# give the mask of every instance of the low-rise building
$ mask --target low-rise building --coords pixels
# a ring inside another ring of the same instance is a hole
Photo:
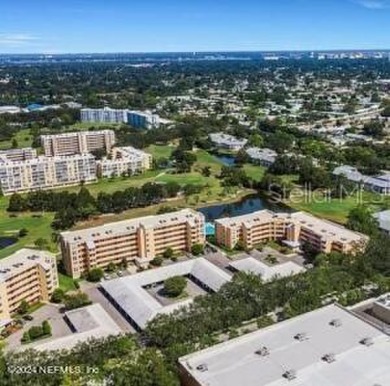
[[[0,184],[1,190],[4,195],[27,192],[37,190],[76,185],[82,183],[89,183],[97,180],[96,171],[96,162],[94,157],[90,154],[82,154],[84,155],[62,156],[51,157],[41,156],[20,161],[13,161],[0,156]]]
[[[46,156],[50,157],[55,156],[64,156],[89,153],[95,150],[104,149],[108,152],[110,152],[116,141],[114,131],[110,130],[102,130],[98,131],[85,131],[65,133],[50,135],[41,135],[41,142]]]
[[[293,249],[297,249],[304,244],[308,244],[320,252],[329,253],[333,251],[345,253],[354,253],[364,248],[368,240],[367,236],[347,229],[337,224],[321,219],[315,217],[305,212],[285,213],[277,213],[267,210],[263,210],[237,217],[219,219],[215,221],[216,231],[216,239],[217,243],[232,250],[239,242],[245,249],[250,249],[259,244],[272,240],[280,241]]]
[[[330,305],[325,307],[296,317],[188,355],[179,359],[179,368],[182,386],[281,386],[286,385],[299,386],[383,385],[390,384],[390,341],[388,335],[345,309],[337,305]]]
[[[193,296],[168,304],[164,304],[159,302],[158,298],[149,293],[148,290],[162,284],[168,278],[180,276],[184,277],[195,285],[200,287],[206,292],[216,292],[226,283],[231,280],[231,276],[204,258],[197,258],[146,271],[129,276],[108,281],[101,282],[101,287],[103,292],[127,320],[132,324],[135,329],[140,330],[144,329],[149,321],[159,314],[168,314],[186,305],[190,304],[193,300]],[[198,292],[195,296],[199,296]]]
[[[56,262],[56,257],[52,254],[48,252],[29,249],[21,249],[10,256],[0,260],[0,319],[7,319],[17,311],[22,301],[32,304],[42,301],[48,301],[53,293],[54,289],[58,287],[58,280]]]
[[[219,132],[221,133],[213,133],[209,135],[209,137],[211,141],[215,146],[233,151],[238,151],[243,148],[246,144],[247,143],[247,139],[239,139],[231,135],[223,133]]]
[[[98,172],[98,176],[103,177],[122,176],[120,175],[128,174],[132,175],[140,173],[150,169],[152,165],[152,156],[148,153],[132,147],[117,147],[113,148],[109,158],[104,158],[103,160],[97,161]]]
[[[175,252],[190,251],[193,244],[203,244],[205,240],[204,229],[204,217],[201,213],[188,209],[155,216],[150,216],[106,224],[97,227],[74,231],[70,231],[61,233],[61,248],[64,265],[67,272],[70,276],[77,278],[86,273],[93,267],[105,267],[111,263],[119,264],[125,261],[134,261],[140,264],[162,254],[167,248],[171,248]]]
[[[390,210],[384,210],[386,211],[379,212],[374,214],[374,218],[377,220],[379,229],[383,231],[385,233],[390,236]]]
[[[246,153],[250,158],[252,162],[258,164],[262,166],[268,167],[272,165],[275,161],[277,156],[276,152],[270,149],[266,148],[251,147],[251,148],[246,149]]]
[[[384,322],[388,324],[390,324],[390,293],[386,293],[388,294],[383,295],[376,300],[373,304],[372,313],[373,311],[374,317],[375,316]]]
[[[88,306],[69,311],[64,314],[64,319],[74,333],[67,335],[55,339],[51,339],[43,343],[33,344],[33,349],[40,351],[49,351],[56,350],[71,349],[79,343],[86,342],[91,339],[101,339],[109,336],[122,334],[122,331],[119,327],[103,308],[100,304],[93,304]],[[31,348],[31,345],[27,345],[26,349]]]

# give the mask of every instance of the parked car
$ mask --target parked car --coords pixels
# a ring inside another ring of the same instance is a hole
[[[26,315],[24,315],[23,318],[24,320],[31,321],[34,319],[32,315],[28,314]]]

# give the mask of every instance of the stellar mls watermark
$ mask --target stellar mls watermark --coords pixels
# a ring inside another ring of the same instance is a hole
[[[311,184],[305,184],[301,186],[291,188],[291,186],[273,183],[269,185],[267,195],[271,204],[279,204],[288,201],[289,203],[296,204],[327,203],[342,202],[346,200],[346,198],[355,200],[357,205],[372,204],[380,204],[385,201],[386,195],[378,193],[370,195],[368,201],[367,198],[366,191],[360,186],[345,186],[341,184],[335,189],[331,189],[321,188],[313,189]]]
[[[19,365],[13,365],[7,367],[7,371],[11,374],[73,374],[96,374],[99,372],[99,368],[94,366],[74,365],[65,365],[67,366],[53,365],[44,366],[36,365],[25,365],[27,366]]]

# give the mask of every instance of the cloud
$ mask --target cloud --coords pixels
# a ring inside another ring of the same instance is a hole
[[[23,45],[30,44],[39,40],[39,38],[33,35],[24,33],[0,33],[0,45],[13,46],[18,46]]]
[[[390,0],[354,0],[354,2],[368,9],[379,10],[387,8],[390,8]]]

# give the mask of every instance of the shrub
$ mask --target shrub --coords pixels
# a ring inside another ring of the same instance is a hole
[[[42,329],[43,335],[51,335],[51,328],[50,323],[46,320],[45,319],[42,323]]]
[[[187,284],[186,280],[184,277],[180,276],[177,276],[166,279],[164,283],[164,290],[167,296],[172,297],[176,297],[182,294]]]
[[[111,262],[107,265],[106,270],[109,272],[114,272],[116,269],[116,265],[112,262]]]
[[[28,331],[29,335],[32,341],[44,335],[42,326],[32,326]]]
[[[202,254],[203,254],[204,250],[204,246],[201,244],[194,244],[191,249],[192,254],[196,256],[198,256]]]
[[[163,258],[159,256],[156,257],[152,260],[151,260],[150,264],[154,266],[158,266],[157,267],[161,266],[163,262]]]
[[[18,308],[18,313],[22,315],[26,314],[28,311],[29,306],[27,302],[24,299],[20,304]]]
[[[23,334],[22,339],[21,337],[21,342],[23,343],[27,343],[31,341],[31,340],[30,336],[29,331],[25,331]]]
[[[64,299],[64,305],[66,310],[70,310],[82,307],[86,305],[88,305],[92,303],[86,294],[82,292],[78,292],[78,293],[71,295],[66,295]]]
[[[19,237],[24,237],[28,234],[28,230],[25,228],[23,228],[19,230]]]
[[[163,257],[166,259],[171,259],[173,257],[174,253],[173,249],[169,247],[163,252]]]
[[[56,288],[53,293],[51,297],[51,301],[54,303],[61,303],[63,300],[65,295],[64,291],[60,288]]]
[[[104,274],[103,270],[100,268],[94,268],[89,271],[87,276],[87,280],[91,282],[99,282],[102,278]]]

